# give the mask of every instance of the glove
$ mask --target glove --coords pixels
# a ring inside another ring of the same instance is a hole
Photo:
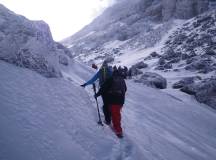
[[[85,88],[86,84],[85,82],[84,84],[80,85],[80,86]]]
[[[100,96],[97,92],[94,96],[95,98],[95,99]]]
[[[94,96],[94,97],[96,100],[98,96],[97,95],[96,93]]]

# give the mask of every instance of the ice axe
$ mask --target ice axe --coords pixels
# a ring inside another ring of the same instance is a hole
[[[101,118],[98,104],[97,97],[95,97],[96,102],[97,106],[98,118],[99,118],[98,123],[99,125],[103,126],[103,124]],[[93,85],[94,94],[96,94],[96,86],[94,82]]]

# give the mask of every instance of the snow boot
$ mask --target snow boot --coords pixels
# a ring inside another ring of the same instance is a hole
[[[121,139],[123,138],[123,134],[121,132],[120,134],[116,134],[117,137]]]
[[[111,126],[111,122],[109,122],[105,120],[104,123],[109,126],[110,124]]]

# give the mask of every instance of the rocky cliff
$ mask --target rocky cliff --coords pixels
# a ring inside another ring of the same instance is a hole
[[[70,58],[71,55],[69,50],[60,44],[54,42],[49,27],[45,22],[41,21],[31,21],[22,16],[16,14],[6,8],[2,5],[0,5],[0,49],[1,47],[0,54],[0,59],[10,63],[36,71],[41,74],[47,77],[56,77],[61,76],[58,66],[59,66],[62,58],[66,59]]]

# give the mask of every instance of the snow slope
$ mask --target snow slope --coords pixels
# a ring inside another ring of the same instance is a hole
[[[117,140],[109,129],[104,129],[96,124],[97,119],[96,108],[94,108],[89,96],[80,86],[74,85],[69,82],[62,79],[46,79],[40,75],[26,69],[18,68],[4,62],[0,62],[1,73],[0,98],[0,124],[1,128],[0,137],[0,159],[13,160],[33,159],[51,160],[58,159],[67,160],[72,159],[80,160],[111,159],[115,159],[116,156],[119,156],[117,152],[122,145],[125,150],[131,150],[130,147],[127,149],[127,144],[121,143]],[[134,150],[133,156],[139,159],[139,154],[135,154],[137,150]],[[127,156],[127,153],[126,153],[121,156]],[[123,151],[119,153],[124,153],[124,150]]]
[[[216,115],[213,110],[202,106],[193,101],[183,101],[160,91],[127,81],[128,87],[126,102],[122,112],[123,120],[123,128],[125,132],[125,138],[121,140],[117,139],[107,126],[103,127],[97,126],[97,115],[95,105],[92,96],[91,88],[82,89],[78,84],[82,80],[89,78],[90,72],[82,64],[74,63],[71,70],[64,70],[64,74],[70,81],[55,78],[47,79],[40,75],[27,69],[22,68],[18,68],[10,64],[0,61],[0,127],[0,160],[39,160],[124,160],[210,160],[216,160],[216,141],[215,137],[216,133]]]

